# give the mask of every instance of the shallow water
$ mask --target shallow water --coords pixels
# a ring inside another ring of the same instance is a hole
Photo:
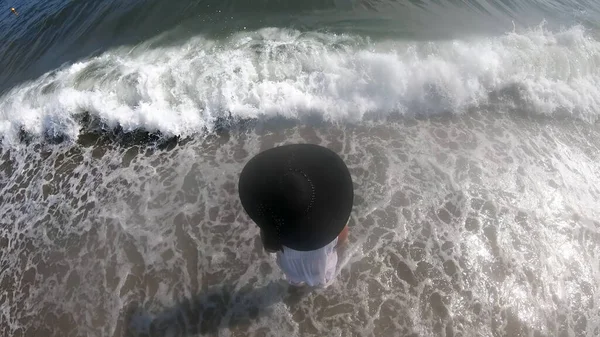
[[[319,336],[469,336],[476,335],[593,336],[599,333],[598,295],[600,242],[599,199],[599,129],[581,122],[531,119],[526,117],[470,114],[458,118],[410,119],[354,124],[258,124],[246,131],[225,131],[202,140],[195,139],[162,149],[147,145],[121,146],[113,142],[90,145],[45,145],[4,151],[2,211],[14,225],[2,229],[3,334],[14,336],[61,335],[65,336],[180,335],[199,333],[227,336],[266,335]],[[343,250],[338,280],[328,288],[300,295],[287,288],[273,259],[261,250],[257,228],[250,223],[237,198],[237,176],[246,161],[260,150],[291,142],[319,143],[340,153],[349,166],[355,183],[356,198],[349,245]]]

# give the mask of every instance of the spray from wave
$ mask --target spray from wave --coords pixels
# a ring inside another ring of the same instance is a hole
[[[600,113],[600,42],[594,39],[580,25],[554,33],[541,26],[521,33],[512,32],[499,37],[433,42],[373,41],[353,35],[339,35],[271,28],[239,33],[223,41],[194,37],[181,46],[152,48],[152,41],[133,48],[120,48],[49,73],[36,80],[14,88],[0,98],[0,134],[4,141],[15,142],[22,132],[36,136],[67,137],[76,140],[81,128],[79,114],[86,113],[100,120],[105,128],[121,127],[125,132],[142,129],[167,135],[187,136],[213,130],[216,121],[223,118],[244,119],[279,116],[295,119],[317,114],[327,121],[353,121],[392,114],[418,114],[463,113],[472,110],[511,111],[552,116],[571,116],[595,123]]]

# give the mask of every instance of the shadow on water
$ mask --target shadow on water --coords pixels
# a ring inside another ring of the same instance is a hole
[[[31,145],[40,143],[53,145],[74,143],[82,147],[116,147],[127,148],[133,146],[142,146],[169,151],[178,146],[184,145],[190,141],[198,138],[210,141],[219,138],[227,139],[233,134],[239,134],[249,132],[254,132],[261,134],[294,128],[299,125],[309,125],[316,128],[329,126],[332,124],[324,120],[323,116],[315,113],[308,112],[300,118],[294,119],[281,116],[243,119],[230,116],[217,118],[213,121],[211,129],[206,128],[188,136],[176,136],[166,135],[157,130],[148,130],[141,128],[126,131],[121,125],[113,126],[107,125],[98,117],[88,113],[82,113],[74,117],[81,127],[80,132],[76,140],[70,139],[67,135],[58,133],[45,133],[40,137],[30,134],[23,130],[19,134],[19,139],[22,144]]]
[[[249,285],[238,290],[232,285],[224,285],[217,287],[202,294],[185,299],[176,305],[156,313],[142,309],[134,303],[124,310],[120,320],[121,327],[114,336],[120,335],[125,337],[196,336],[194,335],[211,336],[217,335],[220,330],[225,329],[247,331],[252,323],[271,313],[273,305],[283,301],[288,306],[295,306],[309,291],[290,288],[285,281],[273,281],[264,286],[255,288]]]

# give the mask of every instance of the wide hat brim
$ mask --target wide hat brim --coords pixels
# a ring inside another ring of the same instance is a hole
[[[238,188],[242,205],[252,220],[262,229],[277,236],[281,244],[294,250],[307,251],[322,248],[334,240],[341,232],[347,223],[352,209],[354,197],[352,178],[344,161],[333,151],[321,146],[310,144],[294,144],[276,147],[259,153],[246,164],[240,175]],[[294,175],[293,179],[307,188],[297,189],[287,183],[285,190],[280,187],[290,175],[290,171]],[[296,198],[302,202],[302,211],[293,213],[281,210],[294,208],[288,203],[295,203]]]

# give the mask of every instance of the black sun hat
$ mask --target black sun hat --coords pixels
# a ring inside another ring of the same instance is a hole
[[[293,144],[273,148],[259,153],[247,163],[240,174],[239,183],[239,194],[243,207],[253,221],[263,230],[279,238],[281,244],[294,250],[307,251],[322,248],[334,240],[344,228],[349,218],[353,203],[354,195],[352,179],[349,171],[343,160],[334,152],[324,147],[310,144]]]

